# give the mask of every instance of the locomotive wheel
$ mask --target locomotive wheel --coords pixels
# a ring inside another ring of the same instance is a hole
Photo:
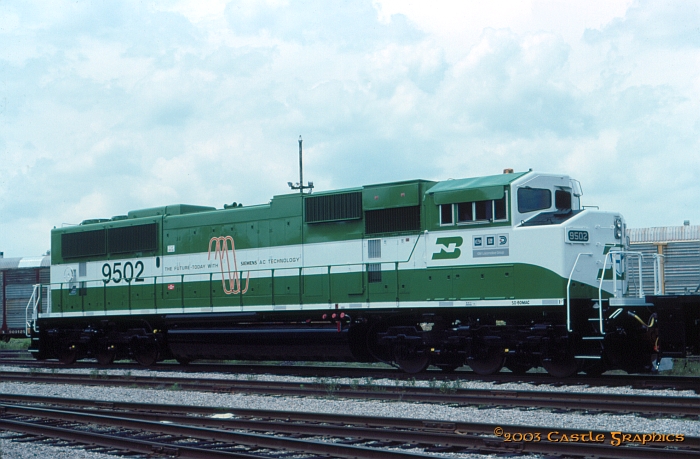
[[[71,365],[75,363],[77,359],[77,354],[78,356],[77,350],[74,346],[70,346],[62,349],[58,352],[58,359],[62,364],[67,365]]]
[[[116,355],[116,351],[113,349],[105,349],[96,353],[95,357],[98,364],[104,366],[109,365],[114,362]]]
[[[429,353],[423,350],[414,348],[409,350],[405,347],[401,346],[394,349],[394,359],[397,365],[405,372],[411,374],[419,373],[425,370],[428,366],[430,362],[430,357]]]
[[[134,353],[134,358],[140,365],[145,366],[150,366],[154,365],[157,361],[158,355],[158,350],[154,347],[152,348],[147,348],[141,349]]]
[[[428,367],[429,363],[429,357],[426,353],[421,355],[414,355],[413,357],[401,358],[396,358],[396,362],[399,367],[405,372],[411,374],[419,373],[423,371]]]
[[[490,347],[482,354],[475,357],[471,357],[467,360],[467,364],[476,374],[483,375],[490,375],[496,373],[501,370],[505,361],[505,357],[503,354],[501,349],[496,347]]]
[[[132,342],[132,353],[135,360],[142,366],[150,366],[155,364],[158,360],[159,352],[156,342],[152,340],[145,340],[140,342],[138,341]]]
[[[550,375],[556,378],[566,378],[577,373],[579,368],[579,363],[570,353],[563,357],[557,357],[550,359],[542,359],[542,365]]]

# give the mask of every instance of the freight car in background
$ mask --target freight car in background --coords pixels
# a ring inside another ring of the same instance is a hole
[[[195,359],[260,359],[264,358],[381,361],[394,363],[409,373],[421,371],[431,364],[448,371],[465,364],[482,375],[496,372],[504,365],[518,373],[540,365],[555,376],[566,376],[581,370],[594,374],[614,367],[635,371],[649,371],[660,357],[700,353],[700,310],[698,296],[685,296],[682,301],[659,295],[653,302],[629,285],[627,272],[638,254],[630,254],[622,214],[582,207],[580,183],[564,175],[509,171],[504,174],[438,182],[414,180],[317,193],[297,193],[275,196],[266,204],[250,206],[231,205],[224,208],[178,205],[139,210],[109,219],[86,220],[82,224],[52,230],[50,302],[34,307],[31,350],[38,359],[57,358],[66,363],[90,356],[107,365],[116,358],[132,357],[146,366],[167,357],[185,363]]]
[[[8,341],[12,338],[26,338],[26,311],[33,292],[33,285],[42,284],[48,285],[50,277],[50,256],[15,258],[5,258],[0,252],[0,304],[2,308],[2,326],[0,330],[0,339]],[[44,295],[44,305],[49,297]]]
[[[634,228],[628,230],[629,246],[629,251],[641,253],[645,258],[650,260],[655,256],[659,255],[659,274],[655,280],[654,263],[647,263],[642,265],[641,280],[638,265],[631,266],[628,274],[629,282],[632,287],[641,287],[645,295],[663,294],[668,295],[680,295],[697,294],[700,290],[700,226],[692,225],[687,220],[683,226],[646,228]]]

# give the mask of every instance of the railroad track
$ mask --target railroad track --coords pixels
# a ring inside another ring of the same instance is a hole
[[[5,359],[12,360],[22,360],[33,359],[32,355],[26,350],[20,349],[5,349],[0,351],[0,361]]]
[[[692,390],[700,395],[700,377],[655,375],[627,375],[609,374],[593,377],[580,374],[566,379],[556,379],[546,373],[533,372],[519,375],[505,371],[489,376],[477,375],[465,367],[452,373],[445,373],[439,370],[429,370],[423,373],[409,375],[397,369],[373,366],[334,366],[236,363],[195,363],[183,365],[175,363],[161,363],[148,368],[155,371],[197,373],[240,373],[254,375],[276,375],[327,378],[353,378],[392,379],[404,381],[429,381],[435,379],[442,381],[482,381],[500,384],[511,383],[527,383],[537,385],[576,385],[598,387],[623,387],[627,386],[637,389],[659,389]],[[135,363],[116,363],[106,367],[91,361],[82,361],[68,367],[56,361],[37,361],[30,358],[29,354],[24,351],[8,354],[5,358],[0,352],[0,364],[36,368],[66,369],[64,368],[143,370],[143,367]]]
[[[700,454],[700,437],[685,437],[679,442],[645,440],[635,443],[630,441],[614,446],[617,438],[612,432],[471,423],[445,421],[263,410],[129,403],[43,397],[0,395],[0,428],[9,430],[144,454],[156,453],[186,458],[217,457],[243,457],[247,458],[276,457],[283,451],[295,453],[295,457],[409,458],[424,457],[424,453],[528,453],[558,456],[580,456],[622,458],[692,458]],[[591,441],[561,441],[565,439],[590,437]],[[518,433],[519,441],[508,441],[509,433]],[[644,440],[645,434],[635,434]],[[625,433],[633,438],[635,433]]]
[[[332,380],[310,383],[224,379],[214,379],[150,376],[79,374],[0,371],[0,381],[101,386],[113,386],[185,390],[227,393],[249,393],[294,396],[315,396],[341,398],[408,401],[428,403],[487,406],[525,407],[622,413],[634,413],[696,417],[700,416],[700,397],[629,395],[594,393],[573,393],[567,392],[463,389],[456,385],[445,383],[426,388],[422,387],[348,384],[338,384]]]

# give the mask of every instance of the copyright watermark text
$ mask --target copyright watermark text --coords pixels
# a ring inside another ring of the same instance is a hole
[[[627,433],[619,431],[614,431],[603,433],[586,432],[568,433],[554,430],[550,431],[507,432],[501,427],[497,427],[493,430],[495,435],[503,438],[504,442],[538,442],[545,441],[555,443],[582,442],[585,443],[608,443],[613,446],[620,446],[631,443],[644,445],[654,443],[670,443],[683,442],[685,438],[684,434],[670,434],[648,433],[641,434],[635,433]]]

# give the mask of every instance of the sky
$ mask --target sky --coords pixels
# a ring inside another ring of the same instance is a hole
[[[220,207],[226,203],[261,204],[289,191],[287,182],[298,182],[298,137],[303,136],[305,181],[313,181],[317,191],[412,179],[440,180],[498,174],[507,168],[571,175],[583,184],[583,204],[622,213],[631,228],[700,224],[697,201],[700,197],[700,2],[628,0],[409,1],[405,0],[301,1],[0,1],[0,250],[7,257],[38,256],[50,249],[50,229],[94,218],[108,218],[137,209],[182,203]]]

